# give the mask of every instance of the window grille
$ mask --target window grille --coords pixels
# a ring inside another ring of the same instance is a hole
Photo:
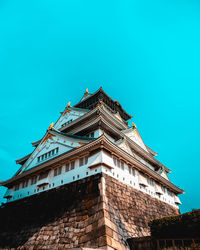
[[[37,180],[37,176],[35,176],[31,178],[31,185],[32,185],[36,184]]]
[[[54,176],[57,176],[61,174],[62,172],[62,167],[57,167],[59,168],[54,169]]]
[[[26,180],[22,182],[22,188],[26,188],[28,185],[28,180]]]
[[[54,149],[38,157],[37,156],[37,161],[39,164],[39,162],[47,159],[56,154],[58,154],[59,148],[58,147]]]
[[[84,158],[80,158],[79,161],[79,167],[83,166],[84,165],[83,161],[84,163]]]
[[[72,161],[71,164],[71,169],[72,171],[75,167],[75,161]]]
[[[70,164],[68,162],[65,166],[65,172],[71,171],[70,170]]]
[[[14,188],[15,191],[19,190],[19,184],[16,184]]]

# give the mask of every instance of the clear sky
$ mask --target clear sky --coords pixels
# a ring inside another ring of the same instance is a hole
[[[91,93],[95,91],[101,86],[114,99],[120,101],[126,111],[134,116],[132,120],[136,123],[145,143],[158,153],[158,159],[173,171],[169,177],[175,184],[185,189],[185,195],[181,196],[182,203],[181,210],[183,212],[196,208],[200,208],[200,196],[199,187],[200,165],[199,161],[200,151],[199,143],[200,139],[199,127],[200,117],[200,6],[199,0],[171,0],[161,1],[112,0],[108,1],[48,0],[36,0],[32,1],[18,0],[0,0],[0,7],[0,118],[0,128],[1,132],[0,149],[0,180],[5,180],[11,177],[17,170],[19,166],[15,164],[15,159],[22,157],[32,151],[31,143],[41,138],[51,122],[55,122],[59,115],[69,101],[73,104],[77,103],[87,87]],[[5,189],[0,187],[0,202],[2,198]]]

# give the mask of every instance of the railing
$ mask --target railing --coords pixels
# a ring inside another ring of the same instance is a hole
[[[139,238],[136,238],[128,239],[128,243],[129,245],[131,250],[200,250],[200,238],[193,238],[173,239],[154,239],[150,237],[143,237]]]
[[[175,250],[182,249],[198,249],[200,250],[200,239],[187,238],[185,239],[162,239],[152,240],[156,242],[156,249],[160,250],[161,249],[171,249]]]

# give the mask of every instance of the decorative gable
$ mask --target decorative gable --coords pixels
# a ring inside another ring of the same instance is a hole
[[[148,151],[139,133],[137,128],[136,127],[132,127],[128,129],[123,131],[123,133],[137,144],[146,151],[148,152]]]
[[[162,171],[161,176],[168,180],[169,181],[170,181],[166,171],[164,169],[163,172]]]
[[[123,140],[118,141],[116,144],[122,149],[128,153],[133,156],[133,153],[131,149],[125,139],[121,139]]]
[[[51,129],[53,130],[48,131],[39,144],[33,152],[29,158],[22,167],[21,170],[23,170],[19,173],[21,173],[36,166],[53,158],[57,157],[57,156],[67,152],[68,151],[81,146],[88,143],[91,139],[84,139],[72,135],[68,135],[54,130],[56,129]]]
[[[63,111],[65,112],[62,112],[60,117],[54,126],[55,129],[59,129],[66,126],[66,125],[71,123],[74,120],[82,116],[88,112],[88,110],[87,110],[76,108],[71,107],[67,106],[65,110]]]
[[[116,114],[113,115],[121,121],[124,122],[124,121],[121,117],[119,113],[118,111]]]

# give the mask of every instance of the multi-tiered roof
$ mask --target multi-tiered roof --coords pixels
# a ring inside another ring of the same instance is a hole
[[[134,179],[137,187],[153,193],[158,194],[158,198],[167,191],[171,197],[174,196],[174,205],[181,203],[176,195],[184,191],[170,182],[168,175],[171,171],[155,158],[157,154],[144,143],[135,124],[128,126],[127,120],[133,117],[124,110],[119,102],[112,99],[101,88],[92,95],[87,89],[79,103],[73,106],[69,102],[68,104],[55,124],[50,125],[43,138],[31,144],[34,148],[33,152],[17,160],[16,163],[21,165],[16,174],[10,179],[0,184],[9,188],[5,196],[10,201],[28,196],[76,180],[98,172],[104,172],[115,177],[121,175],[123,176],[122,181],[128,184],[132,184],[131,174],[138,177]],[[58,175],[62,176],[58,185]],[[147,189],[149,185],[155,188]],[[78,168],[84,164],[85,168]],[[19,193],[22,189],[27,191]]]

